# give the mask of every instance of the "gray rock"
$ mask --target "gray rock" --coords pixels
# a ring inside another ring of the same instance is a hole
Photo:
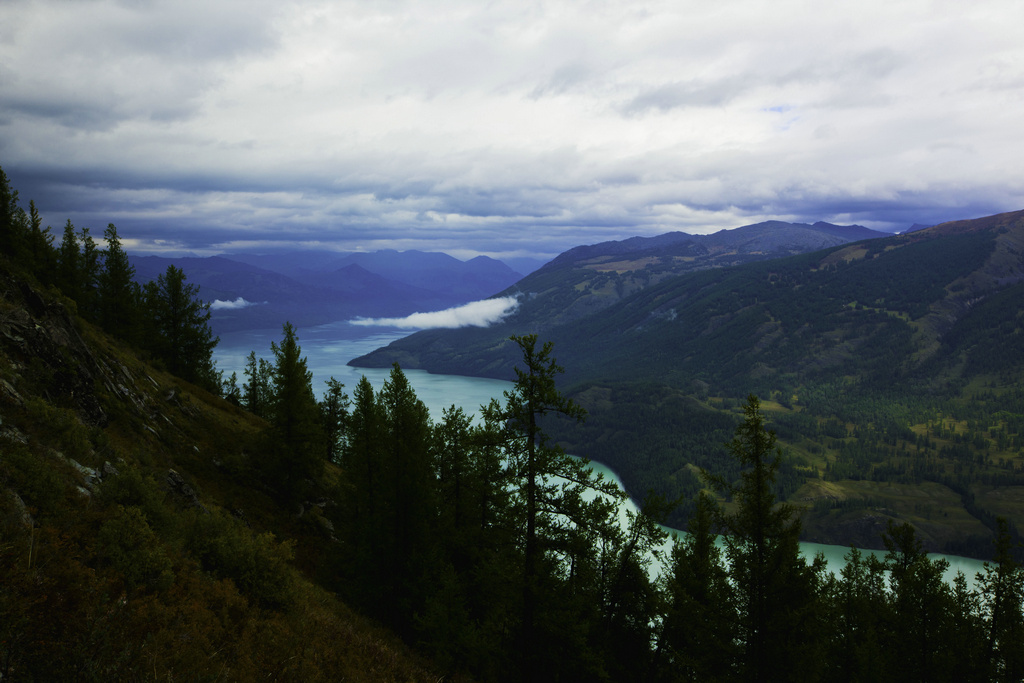
[[[194,489],[184,480],[182,476],[173,469],[169,469],[166,479],[167,485],[172,494],[183,500],[188,507],[193,507],[198,509],[204,513],[209,515],[209,510],[201,503]]]

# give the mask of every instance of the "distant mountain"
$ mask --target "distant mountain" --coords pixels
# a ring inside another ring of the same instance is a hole
[[[787,453],[778,481],[779,494],[806,505],[805,539],[877,547],[886,519],[914,522],[930,549],[975,554],[987,552],[997,513],[1024,522],[1024,492],[1024,260],[1024,211],[949,223],[902,235],[857,241],[780,259],[767,256],[796,248],[791,236],[844,239],[828,228],[763,224],[697,241],[678,234],[572,249],[517,284],[520,310],[493,327],[423,331],[354,361],[353,365],[376,366],[398,361],[403,367],[508,379],[518,358],[507,336],[533,332],[553,342],[569,393],[591,413],[582,427],[551,426],[568,451],[603,461],[620,474],[628,490],[640,494],[649,489],[690,502],[701,487],[699,467],[733,478],[722,444],[732,436],[733,409],[749,392],[761,396]],[[923,495],[933,501],[926,514],[907,501]],[[685,525],[688,502],[672,521]]]
[[[155,256],[131,258],[139,282],[155,279],[172,263],[185,271],[188,282],[201,286],[200,298],[208,301],[235,302],[243,298],[246,306],[214,308],[211,324],[215,332],[277,327],[287,320],[298,326],[318,324],[355,317],[398,317],[421,311],[439,310],[487,297],[517,281],[521,277],[503,263],[483,256],[464,262],[442,253],[389,251],[364,254],[344,254],[302,251],[263,255],[167,258]]]
[[[877,232],[859,225],[839,226],[819,221],[813,225],[778,221],[768,221],[706,235],[693,235],[682,232],[674,232],[648,238],[638,237],[573,248],[557,257],[544,267],[555,268],[571,263],[595,267],[619,257],[628,256],[633,264],[644,258],[655,258],[663,261],[656,266],[666,266],[676,272],[706,267],[728,265],[763,258],[771,258],[821,249],[857,240],[887,237],[886,233]],[[693,266],[682,266],[678,263],[665,264],[663,260],[669,257],[694,260]]]
[[[547,260],[527,257],[503,257],[501,261],[517,272],[525,276],[535,271],[547,263]]]
[[[424,331],[354,361],[356,366],[387,367],[397,361],[408,367],[421,367],[459,374],[487,374],[503,378],[510,376],[512,357],[506,358],[503,366],[490,356],[477,357],[459,355],[469,363],[456,368],[442,359],[455,342],[461,349],[470,338],[493,349],[505,328],[544,332],[591,316],[646,288],[690,272],[725,267],[819,250],[857,240],[881,238],[889,236],[860,226],[838,226],[821,222],[812,225],[770,221],[705,235],[674,232],[648,238],[638,237],[578,247],[568,250],[500,294],[520,296],[521,302],[518,311],[507,319],[503,328]]]
[[[484,256],[480,256],[464,262],[443,253],[435,252],[381,250],[374,252],[349,254],[338,261],[343,265],[354,264],[388,279],[435,293],[455,304],[489,297],[518,281],[522,276],[501,262]]]
[[[387,280],[430,292],[440,301],[461,303],[488,297],[506,288],[523,277],[500,261],[482,256],[464,262],[442,252],[381,250],[373,252],[348,253],[307,251],[285,252],[264,255],[234,254],[225,257],[286,275],[300,282],[317,286],[331,286],[332,274],[350,265],[356,265]]]

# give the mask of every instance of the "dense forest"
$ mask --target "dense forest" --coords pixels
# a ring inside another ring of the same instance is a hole
[[[479,421],[454,406],[435,424],[397,365],[379,392],[364,379],[348,393],[332,378],[318,400],[295,329],[286,322],[267,359],[251,355],[243,378],[221,378],[213,365],[206,307],[180,271],[170,270],[153,284],[137,287],[121,274],[119,237],[110,225],[103,248],[69,224],[58,248],[31,205],[26,213],[0,170],[0,290],[0,673],[4,680],[280,679],[284,680],[679,681],[717,680],[1014,681],[1024,677],[1024,569],[1013,558],[1008,523],[997,518],[993,561],[979,576],[943,582],[944,561],[930,561],[911,525],[890,523],[884,560],[852,551],[839,572],[798,555],[799,515],[775,491],[786,466],[757,395],[736,404],[739,420],[708,420],[707,431],[721,436],[733,465],[727,473],[698,472],[701,486],[689,502],[652,495],[624,525],[618,515],[623,494],[550,438],[550,426],[585,424],[585,411],[561,392],[553,345],[530,333],[509,338],[518,355],[514,388],[482,407]],[[689,534],[670,546],[663,574],[652,575],[652,562],[665,540],[662,522],[682,501],[690,503]]]

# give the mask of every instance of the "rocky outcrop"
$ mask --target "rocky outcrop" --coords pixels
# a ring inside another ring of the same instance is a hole
[[[196,492],[184,479],[181,474],[173,469],[169,469],[165,480],[166,486],[170,493],[183,503],[186,507],[195,508],[205,514],[209,514],[209,510],[200,501]]]
[[[0,313],[0,350],[11,361],[13,372],[31,379],[47,400],[73,409],[84,424],[103,428],[110,420],[96,390],[101,386],[114,398],[130,406],[139,414],[151,419],[156,412],[148,393],[140,389],[139,382],[145,379],[156,385],[151,378],[140,376],[111,354],[99,354],[83,338],[77,326],[82,324],[69,310],[65,302],[55,297],[45,297],[30,285],[5,271],[0,271],[0,291],[8,307]],[[0,400],[21,407],[24,402],[13,382],[0,379]]]

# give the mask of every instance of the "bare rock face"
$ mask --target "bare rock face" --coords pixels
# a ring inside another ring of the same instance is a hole
[[[0,341],[8,357],[17,362],[38,381],[43,383],[46,397],[51,400],[59,399],[72,405],[83,422],[92,426],[106,426],[108,417],[97,399],[94,387],[96,380],[103,375],[104,367],[82,339],[66,309],[58,304],[47,304],[33,289],[23,282],[12,282],[9,274],[3,273],[0,277],[6,286],[8,297],[19,294],[22,307],[7,312],[0,317]]]
[[[202,504],[195,491],[184,479],[178,472],[173,469],[169,469],[165,480],[168,490],[188,507],[198,508],[201,512],[209,514],[209,510]]]
[[[96,427],[106,426],[110,420],[97,395],[97,387],[101,387],[135,409],[138,414],[147,416],[153,414],[152,399],[136,385],[140,379],[123,363],[112,356],[105,356],[93,350],[82,338],[73,316],[59,300],[47,300],[29,285],[4,271],[0,271],[0,289],[5,303],[12,306],[0,314],[0,348],[22,374],[30,375],[40,385],[41,393],[50,401],[73,408],[84,424]],[[15,405],[22,405],[23,401],[15,386],[5,380],[0,386],[0,399]]]

